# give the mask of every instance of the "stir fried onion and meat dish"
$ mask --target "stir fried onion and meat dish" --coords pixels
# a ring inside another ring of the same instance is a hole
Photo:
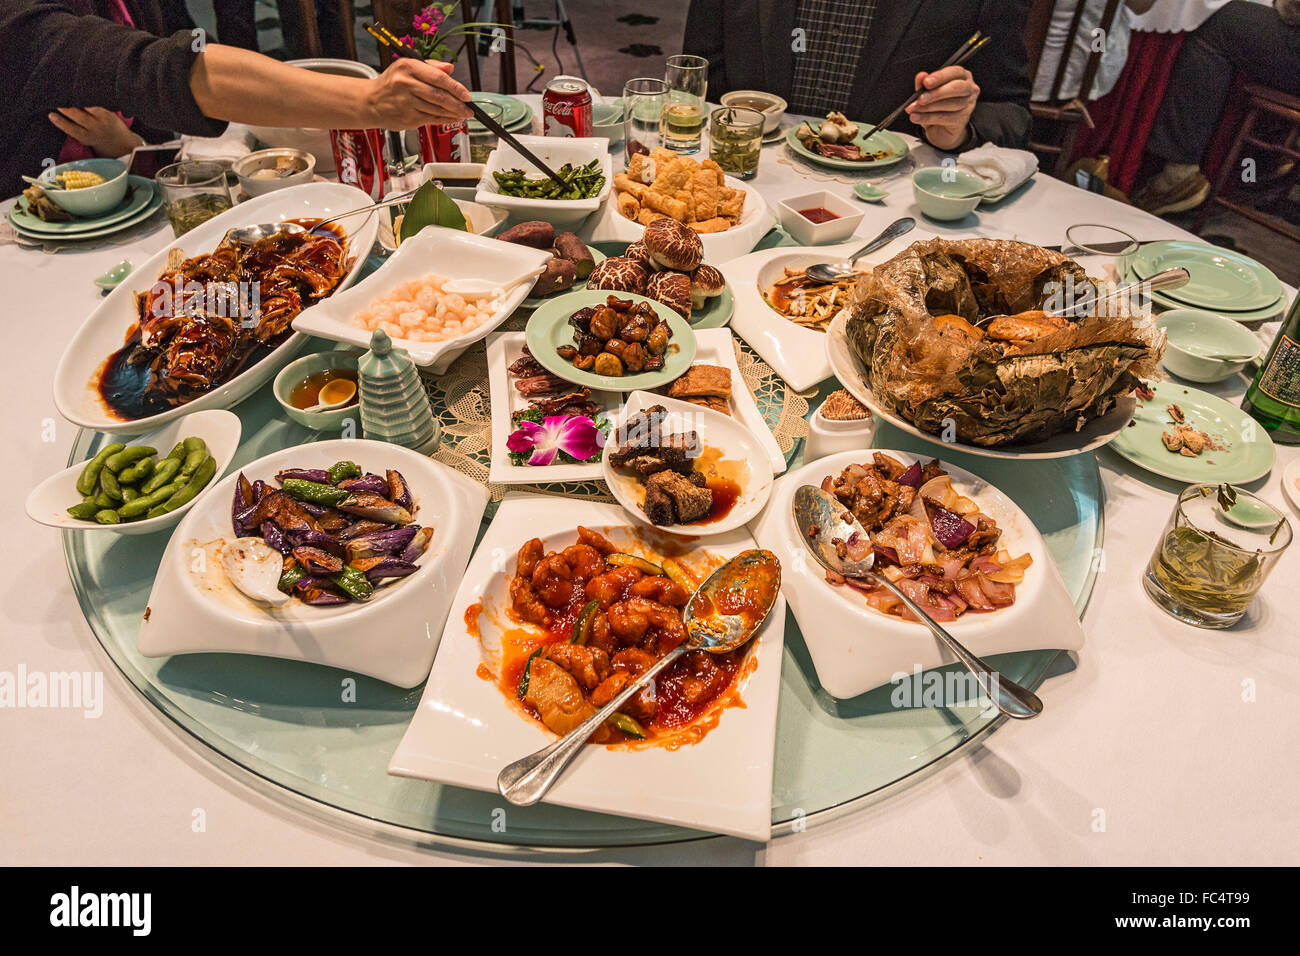
[[[875,569],[892,581],[934,619],[945,623],[969,612],[990,612],[1014,603],[1018,586],[1033,558],[1028,553],[1015,557],[999,544],[1003,531],[972,499],[959,494],[938,461],[906,465],[888,455],[876,452],[871,463],[850,465],[838,475],[825,477],[821,487],[845,506],[869,533],[871,541],[835,542],[836,548],[856,561],[864,557],[866,549],[875,548]],[[836,585],[846,585],[863,593],[869,606],[879,611],[913,619],[906,607],[883,586],[860,580],[849,580],[829,570],[826,579]]]
[[[527,540],[518,553],[517,568],[509,583],[509,616],[519,623],[530,625],[531,653],[502,660],[502,689],[514,695],[528,713],[558,735],[569,732],[610,701],[633,679],[686,639],[681,612],[698,585],[693,573],[671,558],[656,562],[621,551],[601,533],[579,526],[575,544],[548,553],[541,539]],[[706,715],[736,701],[730,692],[744,666],[744,648],[725,654],[688,652],[659,674],[591,737],[590,743],[605,744],[673,738]]]

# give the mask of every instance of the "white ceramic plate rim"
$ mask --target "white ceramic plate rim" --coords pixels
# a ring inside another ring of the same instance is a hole
[[[120,421],[112,417],[97,394],[96,375],[101,365],[124,340],[129,326],[136,321],[135,291],[138,285],[159,275],[171,248],[183,248],[195,254],[213,249],[230,228],[251,223],[301,217],[305,213],[343,212],[372,202],[367,195],[354,187],[335,183],[309,183],[255,197],[206,222],[149,258],[100,302],[70,340],[58,364],[54,380],[54,400],[60,414],[78,426],[114,433],[135,434],[150,431],[187,413],[208,408],[229,408],[271,379],[303,344],[304,336],[294,332],[270,354],[225,383],[182,406],[131,421]],[[349,252],[355,260],[335,291],[335,295],[354,283],[374,243],[378,225],[372,215],[361,229],[349,234]],[[94,343],[97,337],[105,340],[103,349]]]
[[[527,297],[533,283],[527,279],[540,273],[551,256],[548,251],[521,247],[503,250],[500,240],[439,226],[429,226],[403,242],[385,264],[344,294],[336,294],[303,311],[292,321],[295,331],[349,344],[362,349],[368,349],[373,333],[352,322],[352,317],[381,295],[387,294],[406,281],[435,273],[446,278],[481,278],[476,270],[475,253],[485,253],[502,263],[515,259],[500,281],[502,286],[518,282],[487,321],[462,335],[439,342],[423,342],[393,337],[393,347],[405,349],[418,366],[432,366],[451,354],[457,355],[498,328]]]
[[[474,673],[482,658],[479,642],[467,633],[462,616],[471,604],[482,599],[498,576],[513,569],[516,551],[530,537],[573,539],[576,526],[620,528],[630,525],[616,504],[512,492],[505,497],[465,574],[453,604],[434,665],[417,711],[390,762],[388,773],[496,793],[496,776],[505,764],[556,739],[535,722],[510,709],[495,682],[483,681]],[[758,666],[741,687],[746,707],[727,709],[716,728],[700,743],[670,752],[656,746],[636,751],[587,746],[543,799],[548,803],[725,833],[763,842],[771,837],[771,786],[784,624],[784,601],[780,600],[757,637],[751,652]],[[702,543],[704,549],[728,557],[754,545],[749,535],[740,529],[727,538]],[[500,554],[507,555],[504,571],[500,566]]]
[[[940,437],[921,430],[879,403],[867,382],[860,362],[847,341],[846,328],[847,318],[842,312],[832,322],[826,334],[827,354],[835,376],[851,395],[870,409],[872,413],[908,433],[937,445],[984,457],[1038,459],[1066,457],[1091,451],[1110,442],[1127,427],[1137,403],[1131,394],[1118,397],[1114,408],[1103,416],[1090,420],[1080,431],[1061,433],[1041,442],[1000,448],[990,448],[962,442],[944,442]]]
[[[766,457],[757,439],[745,425],[731,417],[699,406],[646,391],[637,390],[630,393],[605,445],[601,459],[602,474],[610,491],[622,507],[638,524],[670,534],[689,537],[706,537],[725,533],[744,526],[761,512],[771,493],[773,478],[769,468],[757,464]],[[653,525],[624,486],[631,478],[615,469],[610,463],[610,456],[617,445],[616,436],[630,414],[656,404],[663,406],[669,413],[665,426],[675,431],[685,428],[684,421],[696,430],[703,445],[720,450],[725,460],[747,461],[749,473],[737,502],[726,516],[714,523]]]
[[[154,518],[114,525],[101,525],[93,521],[78,520],[66,514],[66,509],[81,500],[74,486],[88,460],[61,470],[36,486],[27,497],[26,510],[29,517],[42,525],[80,531],[106,531],[124,534],[143,534],[169,527],[209,494],[221,479],[238,449],[242,428],[241,420],[230,411],[209,408],[185,415],[151,433],[123,442],[129,447],[147,445],[156,448],[158,460],[165,457],[178,440],[187,437],[202,437],[216,461],[216,469],[212,479],[194,498],[171,513]],[[42,502],[49,495],[52,503],[65,502],[61,508],[42,507]]]

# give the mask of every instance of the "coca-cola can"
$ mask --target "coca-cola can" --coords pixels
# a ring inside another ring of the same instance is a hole
[[[548,136],[584,137],[591,136],[593,127],[592,110],[592,99],[589,87],[581,80],[570,77],[558,77],[546,86],[542,101],[544,134]]]
[[[345,129],[330,131],[332,149],[339,181],[346,184],[353,185],[365,192],[375,201],[383,199],[388,191],[389,178],[384,156],[384,131],[379,129]]]
[[[458,163],[470,161],[468,121],[463,119],[455,122],[440,124],[426,124],[418,127],[417,132],[420,156],[423,163]]]

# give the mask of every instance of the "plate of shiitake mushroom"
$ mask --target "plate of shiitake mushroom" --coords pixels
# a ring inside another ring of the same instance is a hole
[[[552,299],[534,312],[526,327],[526,342],[533,357],[553,375],[589,388],[607,391],[626,391],[655,388],[675,380],[689,368],[696,351],[695,335],[687,322],[671,308],[644,296],[632,293],[614,293],[589,289]]]

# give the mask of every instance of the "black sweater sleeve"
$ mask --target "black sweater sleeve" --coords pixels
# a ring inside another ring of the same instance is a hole
[[[1024,149],[1028,143],[1031,118],[1029,104],[1031,86],[1023,36],[1029,8],[1029,0],[984,0],[979,19],[979,29],[993,38],[967,64],[981,87],[980,97],[970,120],[972,136],[962,149],[969,149],[990,142],[1003,146]]]
[[[96,17],[77,15],[61,4],[47,0],[0,0],[0,75],[6,92],[0,103],[0,177],[8,194],[14,190],[19,172],[36,173],[43,159],[57,155],[65,136],[47,120],[47,114],[60,107],[100,106],[138,119],[146,125],[195,135],[214,136],[224,131],[227,123],[204,116],[190,92],[190,70],[198,54],[190,34],[181,32],[164,39]]]

